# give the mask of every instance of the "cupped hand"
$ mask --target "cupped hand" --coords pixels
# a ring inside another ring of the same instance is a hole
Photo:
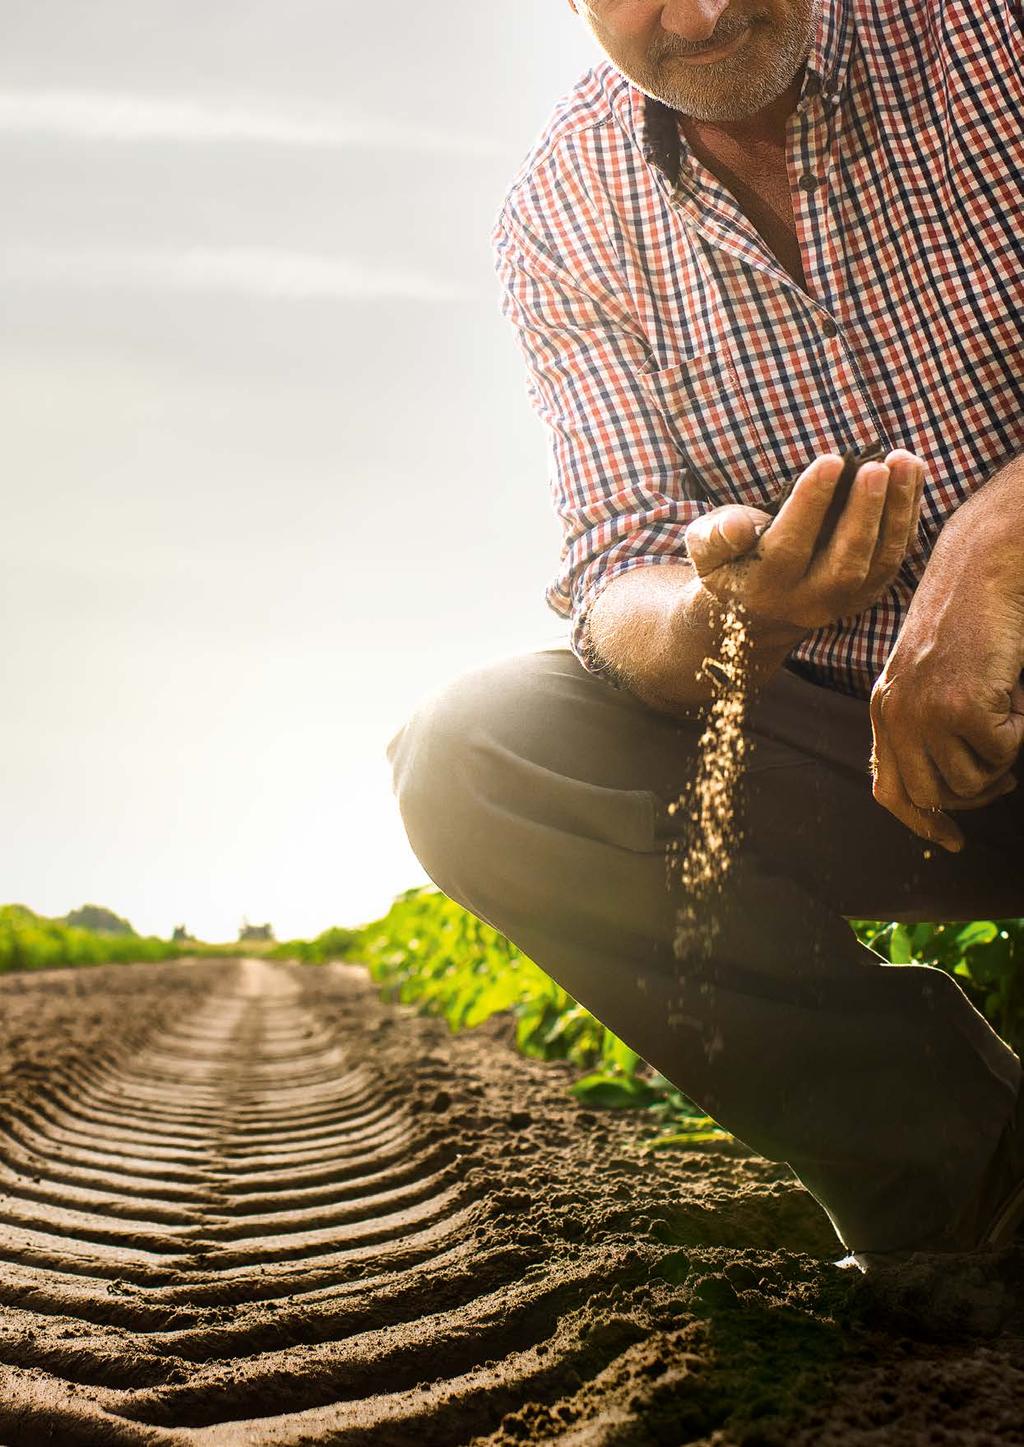
[[[752,626],[765,641],[794,642],[815,629],[859,613],[875,602],[892,582],[916,535],[925,468],[920,459],[903,449],[895,449],[881,462],[865,463],[858,472],[839,521],[830,536],[823,528],[844,462],[836,453],[819,456],[805,469],[776,517],[755,508],[728,505],[701,516],[686,531],[688,554],[706,589],[724,603],[741,603]]]

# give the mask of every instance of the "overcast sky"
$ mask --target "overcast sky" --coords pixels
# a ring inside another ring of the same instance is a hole
[[[0,898],[58,915],[88,899],[124,911],[140,930],[164,933],[181,921],[207,938],[233,937],[242,916],[272,921],[282,937],[376,917],[396,892],[424,878],[403,837],[383,755],[387,739],[423,693],[475,663],[563,632],[542,596],[558,554],[542,427],[528,407],[523,366],[499,307],[488,236],[505,187],[556,101],[597,54],[562,0],[371,5],[362,0],[100,0],[8,1],[0,63],[0,158],[6,202],[0,253],[0,489],[0,698]]]

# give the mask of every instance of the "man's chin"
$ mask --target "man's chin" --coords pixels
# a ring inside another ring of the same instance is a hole
[[[637,77],[630,77],[635,85],[647,95],[682,113],[711,119],[710,112],[722,110],[722,118],[739,118],[737,114],[753,114],[760,107],[751,95],[749,67],[739,72],[712,65],[697,67],[682,61],[668,61],[659,66],[656,72],[645,71]],[[751,102],[748,108],[744,108],[748,96]]]
[[[693,86],[675,86],[662,82],[633,82],[647,95],[685,116],[708,122],[723,121],[739,121],[756,114],[762,107],[755,100],[746,105],[734,82],[723,81],[720,85],[708,85],[697,88]]]

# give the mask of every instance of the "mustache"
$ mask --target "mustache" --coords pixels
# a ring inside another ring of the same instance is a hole
[[[741,23],[722,28],[710,39],[698,46],[688,45],[678,36],[666,34],[657,38],[650,48],[649,60],[656,64],[668,59],[681,58],[697,55],[717,49],[730,42],[750,27],[752,21],[748,20]]]

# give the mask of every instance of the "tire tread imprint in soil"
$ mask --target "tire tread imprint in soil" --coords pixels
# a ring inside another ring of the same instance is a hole
[[[0,980],[0,1063],[11,1063],[0,1092],[0,1443],[241,1447],[310,1443],[358,1447],[507,1447],[514,1442],[649,1447],[704,1441],[797,1442],[801,1420],[828,1441],[830,1389],[843,1362],[870,1373],[876,1301],[832,1267],[836,1246],[822,1212],[782,1167],[730,1152],[653,1153],[644,1147],[640,1117],[582,1110],[565,1092],[569,1069],[517,1058],[493,1027],[453,1039],[442,1024],[377,1002],[361,972],[344,965],[312,969],[255,961],[99,969],[77,979]],[[981,1350],[1007,1363],[1016,1351],[990,1332]],[[903,1326],[923,1341],[922,1312],[903,1302]],[[850,1433],[857,1410],[836,1391],[836,1416]],[[909,1352],[926,1377],[925,1347]]]

